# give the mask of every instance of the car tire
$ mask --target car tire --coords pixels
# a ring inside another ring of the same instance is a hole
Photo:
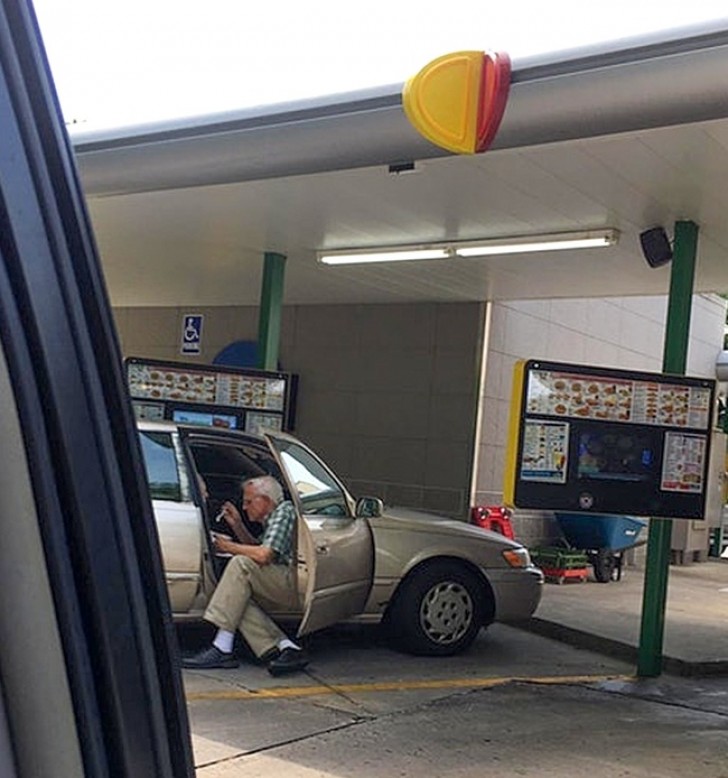
[[[447,560],[440,560],[425,565],[415,570],[402,582],[386,615],[385,623],[389,638],[397,648],[415,655],[438,656],[454,655],[467,649],[473,642],[484,622],[486,591],[483,582],[461,565]]]

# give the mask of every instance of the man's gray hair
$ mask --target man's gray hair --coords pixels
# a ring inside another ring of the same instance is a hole
[[[243,490],[247,486],[252,487],[255,493],[268,497],[277,507],[284,499],[283,489],[277,479],[270,475],[264,475],[245,480],[243,483]]]

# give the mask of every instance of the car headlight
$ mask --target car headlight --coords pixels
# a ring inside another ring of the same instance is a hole
[[[531,565],[531,561],[529,553],[527,549],[523,547],[519,548],[512,548],[502,551],[502,556],[510,567],[517,568],[524,568]]]

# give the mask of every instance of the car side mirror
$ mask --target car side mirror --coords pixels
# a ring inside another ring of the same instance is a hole
[[[384,509],[384,503],[380,498],[374,497],[362,497],[357,500],[355,510],[355,516],[362,518],[372,518],[382,516]]]

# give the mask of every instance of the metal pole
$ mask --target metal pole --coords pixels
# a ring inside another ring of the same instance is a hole
[[[641,677],[658,677],[662,670],[662,657],[668,577],[670,560],[672,520],[652,519],[650,523],[643,594],[641,630],[638,657],[637,675]],[[698,228],[693,221],[680,221],[675,223],[675,230],[663,358],[663,373],[685,375],[686,362],[697,248]]]
[[[278,370],[278,368],[285,264],[286,259],[284,255],[268,251],[264,255],[264,270],[261,294],[258,334],[258,364],[261,369],[270,370]]]

